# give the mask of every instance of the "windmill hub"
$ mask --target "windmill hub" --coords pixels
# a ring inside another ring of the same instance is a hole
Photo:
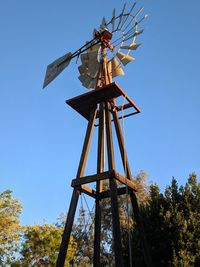
[[[112,51],[114,51],[114,46],[110,44],[110,42],[112,38],[112,36],[113,36],[111,32],[107,30],[105,30],[101,32],[96,31],[95,33],[95,37],[98,38],[99,42],[100,41],[103,48],[108,48]]]

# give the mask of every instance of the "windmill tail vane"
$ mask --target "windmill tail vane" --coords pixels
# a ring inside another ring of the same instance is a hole
[[[108,23],[103,16],[102,22],[98,30],[94,29],[93,38],[73,53],[70,52],[59,58],[47,66],[43,87],[44,88],[58,76],[70,63],[73,58],[77,57],[77,61],[80,56],[81,65],[78,68],[80,74],[79,79],[84,87],[88,89],[95,89],[102,85],[97,82],[100,80],[101,72],[102,57],[108,57],[107,66],[109,74],[112,78],[125,74],[121,65],[126,65],[136,59],[130,55],[130,52],[137,49],[143,43],[136,43],[136,39],[143,31],[143,29],[139,30],[139,24],[147,18],[147,15],[141,16],[143,8],[135,11],[136,2],[132,4],[129,10],[127,10],[127,3],[124,4],[121,12],[117,17],[115,14],[115,9],[113,10],[111,19]],[[107,53],[101,53],[105,48]],[[125,51],[123,53],[119,50]]]

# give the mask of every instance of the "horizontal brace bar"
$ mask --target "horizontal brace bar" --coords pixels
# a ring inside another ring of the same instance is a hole
[[[86,194],[96,199],[96,191],[85,185],[81,185],[81,192]]]
[[[107,191],[104,191],[100,193],[99,194],[98,198],[101,199],[107,198],[110,197],[110,190],[105,190]],[[127,188],[125,187],[119,187],[117,190],[117,195],[122,195],[127,193]],[[129,188],[128,191],[129,193]]]
[[[120,121],[120,119],[128,117],[134,115],[138,114],[140,112],[135,111],[137,112],[130,113],[123,116],[120,116],[119,119]],[[113,120],[112,119],[112,121],[113,121]]]
[[[137,192],[136,186],[135,185],[132,181],[116,172],[115,171],[114,176],[117,180],[125,185],[126,185],[131,188],[136,192]]]
[[[124,104],[123,106],[115,106],[115,107],[117,110],[118,111],[124,110],[132,107],[133,106],[129,103],[126,103],[128,104]]]
[[[122,120],[120,119],[128,117],[134,115],[135,115],[141,112],[135,111],[137,112],[130,113],[123,116],[119,116],[119,118],[117,119]],[[97,127],[100,125],[98,124],[93,125],[96,127]],[[113,122],[115,120],[112,119],[111,121]]]
[[[98,174],[88,176],[77,178],[72,180],[71,186],[73,187],[78,186],[89,183],[101,180],[113,178],[114,176],[114,171],[108,171]]]

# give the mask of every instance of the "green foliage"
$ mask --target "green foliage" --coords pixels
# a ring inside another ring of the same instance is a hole
[[[197,181],[197,177],[194,173],[190,175],[186,184],[179,187],[174,177],[170,185],[165,190],[162,194],[157,184],[147,185],[145,172],[141,172],[135,178],[135,183],[138,189],[137,197],[139,202],[141,215],[143,219],[146,235],[152,257],[154,267],[196,267],[200,266],[200,185]],[[19,217],[22,207],[18,201],[12,197],[11,191],[5,191],[0,196],[0,266],[25,267],[30,266],[55,266],[66,216],[62,214],[59,220],[56,224],[48,224],[20,227]],[[70,260],[74,259],[74,266],[88,267],[92,265],[93,257],[94,221],[94,214],[88,213],[82,208],[74,225],[65,266],[69,266]],[[140,241],[140,235],[132,213],[127,217],[127,208],[130,208],[130,199],[125,195],[119,197],[119,207],[122,241],[122,246],[125,266],[129,267],[129,235],[131,238],[131,245],[134,267],[145,267]],[[111,207],[110,198],[102,199],[102,220],[101,243],[101,266],[114,266]],[[109,184],[104,182],[104,189],[108,189]],[[18,260],[14,259],[17,254],[19,256]]]
[[[176,267],[183,266],[183,267],[190,266],[198,266],[200,258],[200,244],[199,240],[200,234],[200,184],[197,183],[197,178],[195,174],[191,174],[185,186],[178,187],[177,181],[173,178],[171,185],[166,188],[164,194],[160,193],[159,187],[156,185],[150,185],[150,201],[148,205],[141,205],[141,210],[143,217],[147,237],[153,260],[154,266],[172,266]],[[136,266],[145,266],[142,257],[142,253],[139,246],[139,235],[137,232],[137,228],[133,228],[133,234],[134,238],[133,243],[133,248],[137,255],[135,257]]]
[[[22,245],[21,254],[22,255],[21,262],[21,266],[55,266],[59,248],[60,246],[63,229],[59,227],[54,224],[46,224],[41,225],[26,226],[24,229]],[[69,261],[74,258],[74,253],[76,249],[76,244],[72,237],[71,239],[68,251],[68,255],[65,266],[70,266]]]
[[[88,212],[87,214],[83,207],[79,210],[79,216],[73,227],[73,232],[72,234],[77,245],[77,247],[75,255],[75,266],[79,266],[88,267],[92,265],[93,257],[93,252],[94,226],[93,222],[94,216],[94,214],[92,214],[92,219],[90,216],[91,214]]]
[[[13,197],[12,195],[12,191],[8,190],[7,190],[0,194],[0,266],[6,266],[6,264],[11,264],[11,263],[14,259],[15,254],[18,250],[18,246],[19,244],[21,227],[20,226],[19,216],[22,210],[22,207],[18,200]]]

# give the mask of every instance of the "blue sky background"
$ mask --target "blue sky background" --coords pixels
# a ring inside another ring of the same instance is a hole
[[[69,51],[74,51],[90,39],[94,27],[98,27],[103,16],[110,19],[114,6],[120,13],[124,1],[117,0],[113,1],[94,1],[90,0],[78,1],[21,0],[15,1],[8,0],[0,2],[0,135],[0,192],[6,189],[12,189],[15,197],[19,198],[23,206],[22,223],[40,223],[45,219],[49,222],[55,221],[62,211],[67,212],[71,193],[71,179],[75,177],[87,123],[87,121],[65,104],[65,100],[72,97],[87,92],[79,83],[77,66],[74,60],[70,65],[46,90],[42,90],[42,86],[46,68],[48,64]],[[144,6],[146,12],[149,16],[145,23],[145,31],[140,39],[143,43],[142,47],[135,52],[136,61],[126,67],[126,77],[115,79],[120,85],[142,110],[143,113],[125,120],[125,131],[128,154],[133,175],[144,169],[149,175],[149,180],[157,183],[163,190],[174,175],[180,184],[184,184],[192,171],[200,175],[200,125],[199,121],[200,113],[200,52],[200,24],[199,20],[200,8],[200,0],[189,1],[183,0],[169,1],[149,0],[138,1],[137,7]],[[93,164],[89,164],[85,174],[89,174],[94,168]],[[89,157],[94,158],[94,150]]]

